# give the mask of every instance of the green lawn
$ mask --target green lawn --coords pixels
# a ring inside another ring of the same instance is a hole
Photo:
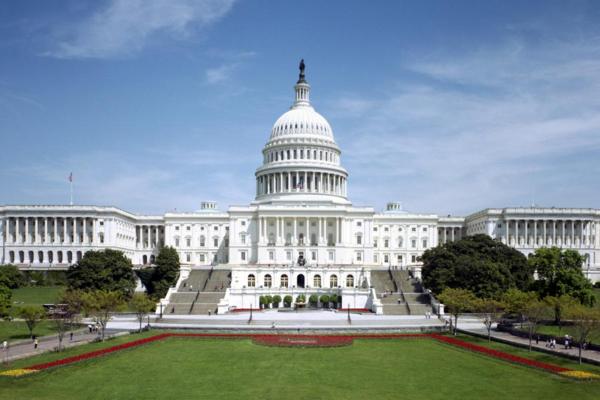
[[[0,378],[0,399],[262,399],[482,399],[596,399],[600,397],[600,382],[575,382],[549,373],[507,363],[430,340],[356,340],[351,347],[320,349],[278,348],[254,345],[250,340],[186,339],[172,338],[99,358],[17,379],[4,377]],[[96,344],[66,353],[61,356],[133,339],[129,336],[112,341],[108,344]],[[28,360],[15,362],[12,367],[25,366],[43,359],[56,358],[56,353]]]
[[[30,338],[29,331],[24,321],[0,321],[0,342],[6,340],[11,341]],[[55,332],[54,328],[51,321],[41,321],[34,329],[34,335],[39,336],[49,335]]]
[[[12,296],[13,306],[17,307],[25,305],[39,305],[56,302],[60,291],[63,287],[58,286],[42,287],[44,286],[37,287],[25,287],[12,290]]]

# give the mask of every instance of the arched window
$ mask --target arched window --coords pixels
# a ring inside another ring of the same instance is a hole
[[[19,251],[19,261],[22,265],[25,261],[24,261],[25,259],[24,253],[23,251]]]
[[[346,287],[354,287],[354,279],[353,275],[348,275],[346,279]]]
[[[303,245],[304,243],[304,235],[305,234],[301,233],[299,235],[299,245]]]
[[[57,257],[58,263],[63,263],[63,253],[62,251],[58,251],[57,253]]]
[[[330,280],[330,288],[334,288],[338,286],[338,280],[337,275],[331,275]]]
[[[202,234],[202,236],[200,236],[200,247],[205,247],[206,241],[205,242],[205,238]]]
[[[280,286],[283,287],[287,288],[289,284],[288,276],[285,274],[283,274],[280,279]]]
[[[142,260],[142,264],[145,265],[147,264],[147,256],[145,255],[143,255]]]
[[[255,287],[256,284],[255,275],[251,274],[249,275],[248,276],[248,287]]]
[[[272,279],[271,275],[268,274],[264,276],[264,286],[269,288],[272,287]]]
[[[77,260],[78,262],[81,261],[82,257],[82,253],[81,251],[77,251],[76,256],[77,254]]]
[[[48,251],[47,255],[48,257],[48,261],[49,263],[53,263],[54,261],[53,253],[52,251]]]
[[[315,275],[313,281],[313,286],[317,288],[320,288],[321,286],[321,276],[319,275]]]
[[[15,261],[15,255],[14,251],[10,251],[9,253],[9,257],[10,263],[14,263]]]

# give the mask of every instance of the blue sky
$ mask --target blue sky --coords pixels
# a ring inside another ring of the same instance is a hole
[[[172,210],[196,211],[202,200],[218,200],[221,209],[250,202],[254,196],[254,174],[274,121],[291,105],[299,58],[305,58],[314,107],[330,121],[342,152],[342,164],[350,171],[349,196],[355,205],[371,205],[380,210],[388,200],[402,201],[407,211],[462,215],[484,208],[537,204],[545,206],[600,207],[600,3],[595,1],[483,1],[290,1],[176,0],[30,1],[0,2],[0,204],[67,204],[69,199],[68,174],[74,172],[75,203],[117,206],[136,213],[161,213]]]

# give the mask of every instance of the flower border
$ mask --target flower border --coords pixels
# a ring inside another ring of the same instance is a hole
[[[453,337],[435,333],[393,334],[359,334],[337,335],[269,334],[190,333],[162,333],[145,338],[131,341],[118,345],[49,362],[37,364],[24,368],[2,371],[1,376],[17,377],[56,367],[67,365],[89,359],[95,358],[119,351],[174,337],[178,338],[233,339],[251,339],[255,344],[262,345],[284,347],[335,347],[352,345],[354,339],[429,339],[502,360],[521,365],[539,369],[573,379],[599,379],[600,375],[583,371],[579,371],[511,354],[472,343]]]

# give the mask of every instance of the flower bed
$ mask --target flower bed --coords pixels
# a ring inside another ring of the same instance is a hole
[[[354,337],[345,335],[322,335],[318,336],[296,335],[262,335],[253,337],[253,343],[267,346],[286,347],[339,347],[352,345]]]
[[[588,372],[572,370],[567,368],[522,357],[464,341],[453,337],[434,333],[428,334],[364,334],[342,335],[299,335],[260,334],[179,333],[164,333],[94,351],[45,363],[37,364],[26,368],[9,370],[0,372],[2,376],[18,377],[46,369],[70,364],[80,361],[94,358],[119,351],[172,337],[217,339],[252,339],[253,343],[262,345],[284,347],[335,347],[352,345],[354,339],[388,339],[392,340],[405,339],[431,339],[477,353],[514,363],[540,369],[574,379],[600,379],[600,375]]]

